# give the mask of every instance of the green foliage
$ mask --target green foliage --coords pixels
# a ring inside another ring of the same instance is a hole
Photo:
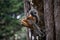
[[[26,28],[24,27],[22,27],[20,31],[19,31],[15,33],[19,36],[17,37],[20,37],[20,40],[27,40],[26,37],[27,33],[26,35]]]
[[[1,9],[0,13],[5,13],[5,12],[9,13],[10,12],[14,12],[19,10],[20,12],[19,8],[20,9],[23,11],[23,1],[21,0],[22,1],[16,0],[0,0],[0,11]]]
[[[20,25],[20,23],[18,19],[17,20],[17,16],[20,14],[20,16],[22,12],[23,14],[23,7],[24,9],[23,2],[22,0],[0,0],[0,39],[2,36],[2,38],[6,36],[9,36],[7,37],[14,35],[15,33],[16,32],[21,29],[22,25]]]

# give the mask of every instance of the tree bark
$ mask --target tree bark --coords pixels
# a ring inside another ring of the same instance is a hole
[[[55,21],[55,25],[56,27],[55,26],[56,30],[56,40],[60,40],[60,0],[54,0],[54,13]]]
[[[27,1],[29,0],[23,0],[24,2],[24,11],[26,18],[28,15],[27,16],[28,12],[27,14],[28,9],[28,6]],[[30,40],[29,35],[29,29],[27,28],[26,27],[27,31],[27,40]]]
[[[54,28],[53,15],[53,0],[44,0],[44,18],[45,22],[46,34],[46,40],[55,40],[53,39],[54,35],[53,37],[54,33],[53,32]]]

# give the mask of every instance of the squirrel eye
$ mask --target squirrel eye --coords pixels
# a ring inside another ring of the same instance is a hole
[[[36,12],[33,13],[36,14]]]

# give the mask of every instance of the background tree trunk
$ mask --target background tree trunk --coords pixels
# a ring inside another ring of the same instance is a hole
[[[44,18],[45,22],[46,34],[46,40],[55,40],[53,39],[54,35],[53,37],[54,34],[53,32],[54,28],[54,24],[53,20],[54,22],[53,17],[53,1],[51,0],[44,0]]]
[[[26,18],[28,15],[28,13],[27,12],[29,8],[28,7],[27,1],[29,0],[24,0],[24,11]],[[31,38],[29,36],[29,32],[30,32],[29,28],[25,28],[27,29],[27,40],[31,40]]]
[[[60,40],[60,0],[54,0],[54,14],[55,20],[56,32],[56,40]]]

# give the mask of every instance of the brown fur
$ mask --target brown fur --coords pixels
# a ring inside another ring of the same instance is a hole
[[[35,18],[32,16],[30,15],[26,18],[21,20],[21,22],[24,26],[29,28],[33,30],[34,30],[32,23],[29,22],[29,20],[33,20],[31,21],[35,22]]]

